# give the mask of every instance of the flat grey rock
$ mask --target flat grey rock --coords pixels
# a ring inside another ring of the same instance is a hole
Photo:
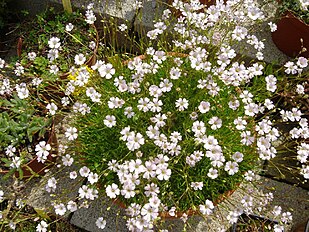
[[[123,232],[128,231],[126,227],[126,222],[123,218],[124,214],[124,210],[105,197],[101,196],[101,197],[89,203],[89,208],[82,208],[76,211],[73,215],[70,222],[74,225],[85,230],[93,232],[98,232],[103,231],[96,226],[96,221],[99,217],[103,217],[106,222],[106,226],[104,231],[109,232],[117,232],[115,231]]]

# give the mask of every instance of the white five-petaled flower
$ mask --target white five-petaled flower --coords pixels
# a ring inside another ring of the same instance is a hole
[[[213,212],[214,206],[213,202],[207,199],[208,200],[206,200],[204,205],[200,205],[199,208],[200,212],[204,215],[209,215]]]
[[[49,156],[49,150],[50,152],[51,148],[50,144],[48,144],[44,141],[40,141],[39,144],[37,144],[35,148],[36,154],[38,158],[39,162],[40,162],[44,163],[47,158],[48,154]]]
[[[66,138],[71,141],[76,139],[78,136],[77,129],[74,127],[71,127],[67,128],[67,129],[65,133]]]
[[[133,151],[139,149],[145,142],[144,138],[143,138],[142,134],[133,132],[127,137],[127,142],[126,144],[129,150]]]
[[[74,26],[72,23],[68,23],[70,24],[67,24],[65,28],[67,32],[68,31],[69,32],[73,30]]]
[[[109,198],[116,198],[116,196],[120,194],[120,189],[119,191],[118,185],[113,183],[113,184],[107,186],[106,189],[106,193]]]
[[[100,229],[104,229],[106,225],[106,219],[105,221],[103,217],[99,217],[96,221],[96,226]]]
[[[45,107],[50,111],[48,112],[52,115],[56,115],[55,114],[58,108],[56,104],[52,103],[50,103]]]
[[[215,130],[221,128],[222,124],[222,120],[216,116],[212,117],[209,121],[210,126],[211,124],[211,129]]]
[[[124,31],[127,30],[127,26],[124,24],[122,24],[118,27],[120,31]]]
[[[82,177],[88,177],[89,173],[90,173],[90,169],[88,167],[84,166],[81,168],[80,168],[79,172]]]
[[[36,232],[47,232],[47,229],[48,225],[43,219],[37,226],[36,228]]]
[[[176,100],[176,106],[179,111],[183,111],[188,108],[189,103],[187,99],[183,98],[178,98],[180,99]]]
[[[105,123],[103,124],[110,128],[116,125],[116,117],[113,115],[107,115],[104,120],[103,122]]]
[[[83,65],[85,63],[86,59],[86,58],[83,54],[79,54],[75,56],[75,64],[78,65]]]
[[[229,175],[233,175],[238,172],[239,169],[238,166],[237,162],[233,162],[229,161],[225,164],[225,166],[224,170],[228,172]]]
[[[65,214],[66,210],[66,206],[62,203],[54,205],[55,211],[56,214],[62,216]]]
[[[52,49],[59,49],[59,48],[61,44],[60,39],[56,37],[52,37],[48,42],[49,47]]]
[[[102,64],[98,69],[99,73],[101,77],[105,77],[106,79],[110,79],[113,77],[111,76],[115,74],[115,70],[112,65],[113,64],[107,63],[109,64]]]
[[[203,114],[209,111],[210,109],[210,103],[208,102],[202,101],[199,106],[198,108],[201,113]]]

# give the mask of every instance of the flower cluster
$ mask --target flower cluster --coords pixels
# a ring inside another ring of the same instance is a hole
[[[72,140],[77,139],[78,148],[74,151],[85,159],[89,169],[83,168],[88,172],[98,173],[101,178],[92,181],[86,173],[90,185],[85,185],[79,190],[80,198],[93,199],[96,195],[93,191],[93,184],[99,181],[103,187],[105,194],[112,199],[118,198],[126,204],[129,218],[127,225],[130,231],[151,230],[162,212],[167,212],[173,217],[181,211],[185,221],[187,209],[198,207],[198,212],[203,215],[210,215],[213,211],[215,201],[225,192],[236,187],[242,180],[253,181],[256,177],[255,170],[261,163],[277,156],[276,144],[283,133],[276,127],[277,123],[296,122],[300,125],[290,131],[291,139],[308,139],[308,124],[301,111],[296,107],[286,110],[280,110],[274,97],[280,89],[281,78],[274,72],[269,72],[263,58],[264,43],[250,32],[250,27],[265,17],[263,12],[254,1],[246,1],[240,5],[237,1],[220,2],[202,11],[202,7],[196,0],[193,4],[174,1],[173,6],[181,12],[184,17],[180,17],[172,28],[175,50],[184,53],[166,52],[164,48],[147,47],[145,55],[122,62],[116,66],[106,61],[99,60],[89,69],[82,65],[73,71],[73,78],[67,86],[67,96],[78,96],[72,107],[76,115],[74,126],[79,133]],[[171,11],[165,10],[162,19],[155,23],[155,29],[146,34],[153,41],[163,37],[170,25]],[[284,66],[284,75],[288,75],[302,77],[304,68],[308,67],[308,60],[300,56],[295,62],[289,61]],[[256,60],[247,63],[237,58],[237,51],[232,47],[242,41],[252,49],[256,50]],[[307,144],[303,141],[297,148],[298,160],[304,165],[301,171],[304,177],[308,178],[308,168],[307,164],[308,152]],[[250,196],[241,201],[249,209],[253,204]],[[231,212],[228,219],[232,222],[239,216],[239,212]],[[98,227],[105,226],[104,218],[99,218],[97,222]],[[269,24],[271,31],[275,30],[275,24]],[[297,88],[300,93],[303,85],[299,84]]]

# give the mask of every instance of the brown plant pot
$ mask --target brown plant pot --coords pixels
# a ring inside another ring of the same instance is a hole
[[[299,55],[304,57],[309,58],[309,25],[304,23],[303,21],[298,18],[291,12],[287,11],[281,18],[277,24],[277,30],[272,33],[272,37],[273,41],[280,50],[287,55],[291,57],[295,57]],[[304,47],[307,48],[307,51],[300,53]],[[303,42],[300,42],[302,38]]]
[[[56,155],[57,157],[58,149],[57,151],[58,144],[55,131],[54,128],[54,124],[52,124],[51,130],[49,133],[49,137],[47,143],[50,144],[52,148],[54,147],[57,149],[52,149],[48,156],[46,161],[43,163],[39,162],[37,157],[34,158],[27,163],[21,166],[21,169],[23,173],[22,179],[28,179],[34,175],[32,174],[44,175],[45,173],[44,171],[52,166],[56,160]],[[7,170],[0,170],[0,174],[7,174],[10,172]],[[16,170],[14,174],[16,178],[20,177],[18,170],[17,172]]]

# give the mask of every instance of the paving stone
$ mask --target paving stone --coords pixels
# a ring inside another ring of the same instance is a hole
[[[54,202],[62,202],[66,203],[70,200],[75,200],[78,194],[78,190],[81,186],[84,178],[78,177],[74,180],[69,178],[69,172],[77,169],[74,167],[66,168],[60,171],[57,167],[54,167],[42,178],[38,182],[34,183],[29,183],[31,187],[30,191],[28,192],[27,197],[26,203],[32,207],[46,210],[50,212],[55,212],[51,204]],[[49,193],[45,190],[45,185],[46,187],[47,182],[50,177],[54,177],[57,181],[57,187],[55,192]]]
[[[123,218],[124,214],[124,210],[111,202],[111,200],[105,197],[101,196],[101,197],[90,203],[88,208],[82,208],[75,212],[72,217],[70,222],[74,225],[85,230],[93,232],[101,232],[102,230],[97,227],[95,222],[99,217],[103,217],[106,221],[106,226],[104,231],[109,232],[117,232],[115,231],[123,232],[128,231],[126,227],[126,222]]]

